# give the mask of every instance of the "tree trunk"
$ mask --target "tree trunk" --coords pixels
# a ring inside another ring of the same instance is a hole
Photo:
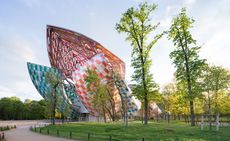
[[[168,123],[170,123],[170,115],[168,111],[167,116]]]
[[[140,52],[141,58],[142,72],[142,80],[144,91],[144,124],[147,125],[148,123],[148,99],[147,94],[148,96],[146,83],[145,79],[146,81],[145,70],[145,64],[143,56],[143,51],[141,48]]]
[[[65,114],[61,113],[62,125],[64,122],[64,115]]]
[[[55,125],[55,111],[57,102],[56,89],[55,87],[55,91],[53,96],[54,100],[53,106],[52,109],[53,107],[52,112],[52,124]]]
[[[191,121],[191,126],[195,126],[195,121],[194,108],[194,104],[192,100],[190,100],[190,107]]]
[[[106,114],[104,110],[103,110],[104,122],[106,123],[107,122],[106,119]]]
[[[147,94],[145,94],[144,101],[144,110],[145,108],[144,113],[144,124],[148,124],[148,103]]]

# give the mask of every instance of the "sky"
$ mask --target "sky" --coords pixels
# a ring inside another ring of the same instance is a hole
[[[50,66],[47,52],[46,39],[46,24],[67,28],[83,34],[95,40],[100,43],[123,60],[126,64],[126,82],[131,83],[131,77],[133,70],[131,66],[131,48],[130,43],[125,40],[125,34],[118,34],[115,29],[115,24],[119,22],[122,14],[130,7],[137,7],[142,0],[52,0],[0,0],[0,90],[0,98],[3,97],[17,96],[23,100],[28,99],[40,100],[42,98],[33,85],[28,73],[26,62],[31,62],[43,65]],[[161,23],[156,31],[148,37],[151,38],[156,34],[169,29],[172,18],[177,15],[182,7],[186,7],[189,16],[195,19],[194,27],[190,30],[193,36],[197,41],[197,44],[202,46],[200,53],[200,58],[207,59],[209,64],[221,66],[230,69],[230,0],[148,0],[149,3],[154,3],[158,5],[157,9],[152,13],[152,24]],[[154,80],[162,87],[173,80],[173,75],[175,69],[169,57],[170,52],[175,48],[171,42],[164,35],[152,49],[151,58],[153,63],[151,69],[154,76]]]

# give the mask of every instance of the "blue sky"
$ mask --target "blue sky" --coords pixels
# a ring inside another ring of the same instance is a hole
[[[28,98],[33,99],[42,99],[36,90],[30,79],[26,66],[27,61],[50,66],[46,46],[46,25],[48,24],[62,27],[79,32],[97,41],[125,61],[126,65],[126,81],[130,83],[130,77],[133,71],[130,65],[130,58],[131,48],[129,43],[125,41],[125,34],[118,34],[115,30],[115,25],[119,20],[121,16],[129,7],[138,5],[143,0],[48,0],[0,0],[0,88],[0,97],[11,96],[18,96],[23,100]],[[179,13],[181,7],[187,7],[188,14],[193,17],[196,21],[192,30],[193,37],[197,40],[198,44],[203,46],[200,53],[201,58],[206,58],[210,64],[220,65],[226,68],[230,69],[230,9],[230,0],[150,0],[147,2],[158,4],[157,10],[153,12],[152,21],[153,25],[160,21],[161,24],[155,33],[158,33],[169,28],[172,17]],[[169,57],[169,53],[173,50],[173,46],[166,36],[160,40],[152,50],[151,55],[153,62],[151,71],[154,75],[154,80],[162,86],[173,80],[173,73],[175,70]],[[154,37],[151,34],[149,38]]]

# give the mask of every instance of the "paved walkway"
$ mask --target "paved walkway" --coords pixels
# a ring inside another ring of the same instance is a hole
[[[75,141],[77,140],[73,140],[61,138],[45,135],[39,134],[40,133],[35,133],[29,130],[29,127],[31,126],[25,125],[21,126],[17,126],[17,128],[16,129],[12,129],[8,131],[5,131],[5,135],[6,141]]]

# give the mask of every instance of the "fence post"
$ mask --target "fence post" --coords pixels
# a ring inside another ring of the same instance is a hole
[[[59,130],[57,130],[57,136],[59,136]]]
[[[90,141],[90,133],[88,133],[88,141]]]
[[[204,126],[204,115],[202,113],[201,125],[201,129],[203,132]]]
[[[70,135],[70,139],[72,139],[72,132],[70,130],[70,134],[68,135]]]
[[[113,136],[109,135],[109,141],[112,141],[112,137]]]
[[[36,126],[34,128],[36,133]]]
[[[145,141],[144,137],[143,139],[142,137],[142,141]]]
[[[219,131],[220,122],[219,121],[219,114],[218,112],[216,119],[216,131]]]
[[[4,140],[5,139],[4,132],[2,134],[2,139]]]
[[[40,127],[39,131],[41,134],[42,130],[41,132],[42,129]]]
[[[49,129],[47,129],[47,133],[49,136]]]

